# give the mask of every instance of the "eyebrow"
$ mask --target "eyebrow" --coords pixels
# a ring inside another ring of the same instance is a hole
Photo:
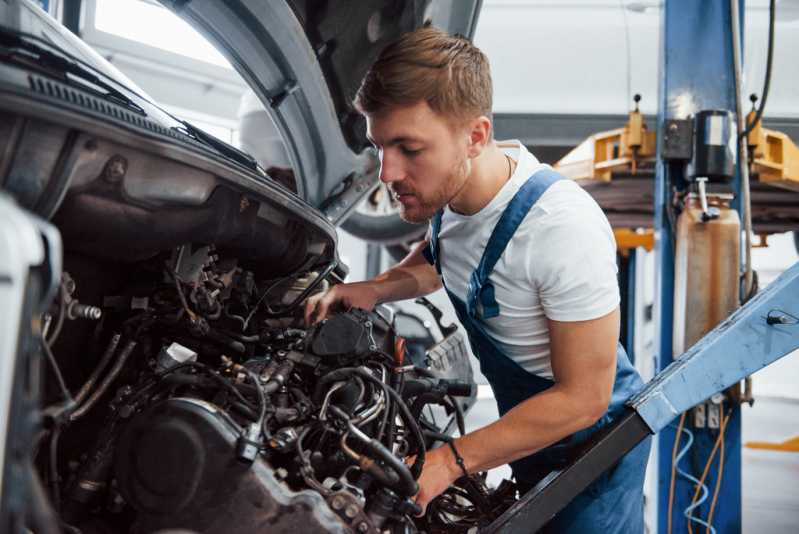
[[[386,144],[388,146],[392,146],[405,143],[420,143],[424,142],[420,139],[415,138],[406,136],[401,136],[390,139]],[[374,139],[367,133],[366,136],[368,141],[374,145],[378,145],[377,144]]]

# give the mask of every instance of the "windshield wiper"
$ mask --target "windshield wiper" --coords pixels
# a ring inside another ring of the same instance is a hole
[[[220,153],[252,170],[258,170],[259,166],[256,160],[248,154],[224,142],[183,120],[176,117],[172,117],[182,124],[187,134],[196,140],[211,147]]]
[[[105,81],[88,67],[64,53],[48,50],[44,46],[53,46],[37,37],[8,31],[0,26],[0,54],[12,60],[20,60],[16,55],[23,51],[29,60],[36,61],[39,66],[46,67],[61,73],[68,83],[76,84],[118,104],[122,105],[142,115],[146,115],[144,110],[120,90]],[[35,44],[29,40],[34,40],[44,45]],[[80,81],[76,82],[75,78]]]

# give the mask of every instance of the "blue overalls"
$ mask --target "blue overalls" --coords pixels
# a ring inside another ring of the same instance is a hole
[[[489,276],[521,222],[540,197],[553,183],[564,178],[552,170],[543,169],[531,176],[515,195],[502,214],[490,237],[480,262],[470,279],[466,303],[447,290],[458,317],[468,334],[473,352],[480,362],[480,367],[493,389],[500,417],[518,404],[553,385],[553,380],[537,376],[525,370],[504,353],[486,332],[480,320],[498,316],[499,310]],[[557,533],[643,533],[643,483],[651,442],[648,438],[629,453],[579,495],[547,524],[543,531]],[[642,386],[641,379],[620,344],[617,350],[615,382],[608,412],[592,426],[576,433],[530,456],[511,463],[512,471],[521,491],[525,492],[553,470],[565,466],[570,460],[576,445],[585,441],[595,432],[619,416],[626,400]],[[426,258],[441,274],[438,236],[442,214],[440,210],[431,221],[430,245],[425,251]]]

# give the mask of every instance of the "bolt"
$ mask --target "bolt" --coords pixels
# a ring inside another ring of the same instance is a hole
[[[95,306],[82,304],[76,301],[73,301],[68,310],[68,316],[75,319],[79,318],[93,320],[99,320],[102,315],[102,310]]]
[[[109,159],[103,171],[103,176],[109,183],[117,183],[125,176],[128,167],[128,163],[126,159],[119,155],[115,155]]]
[[[334,510],[340,510],[345,506],[345,502],[343,498],[340,496],[334,496],[331,502],[331,505]]]
[[[359,511],[357,506],[355,504],[351,504],[346,508],[344,513],[349,519],[353,519],[357,516]]]
[[[364,533],[368,531],[369,529],[369,527],[367,523],[366,522],[362,522],[358,524],[357,528],[359,532],[363,532]]]

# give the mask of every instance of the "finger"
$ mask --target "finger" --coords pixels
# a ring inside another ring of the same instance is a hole
[[[311,326],[311,320],[317,306],[318,301],[319,299],[315,296],[311,296],[306,302],[304,313],[304,320],[306,326]]]
[[[417,505],[420,509],[420,513],[419,513],[414,516],[418,517],[422,517],[425,515],[427,506],[430,501],[420,492],[416,497],[416,501],[415,501]]]
[[[316,307],[315,312],[312,318],[312,324],[316,324],[323,320],[327,317],[328,312],[331,305],[335,299],[331,293],[327,293],[318,301]]]

